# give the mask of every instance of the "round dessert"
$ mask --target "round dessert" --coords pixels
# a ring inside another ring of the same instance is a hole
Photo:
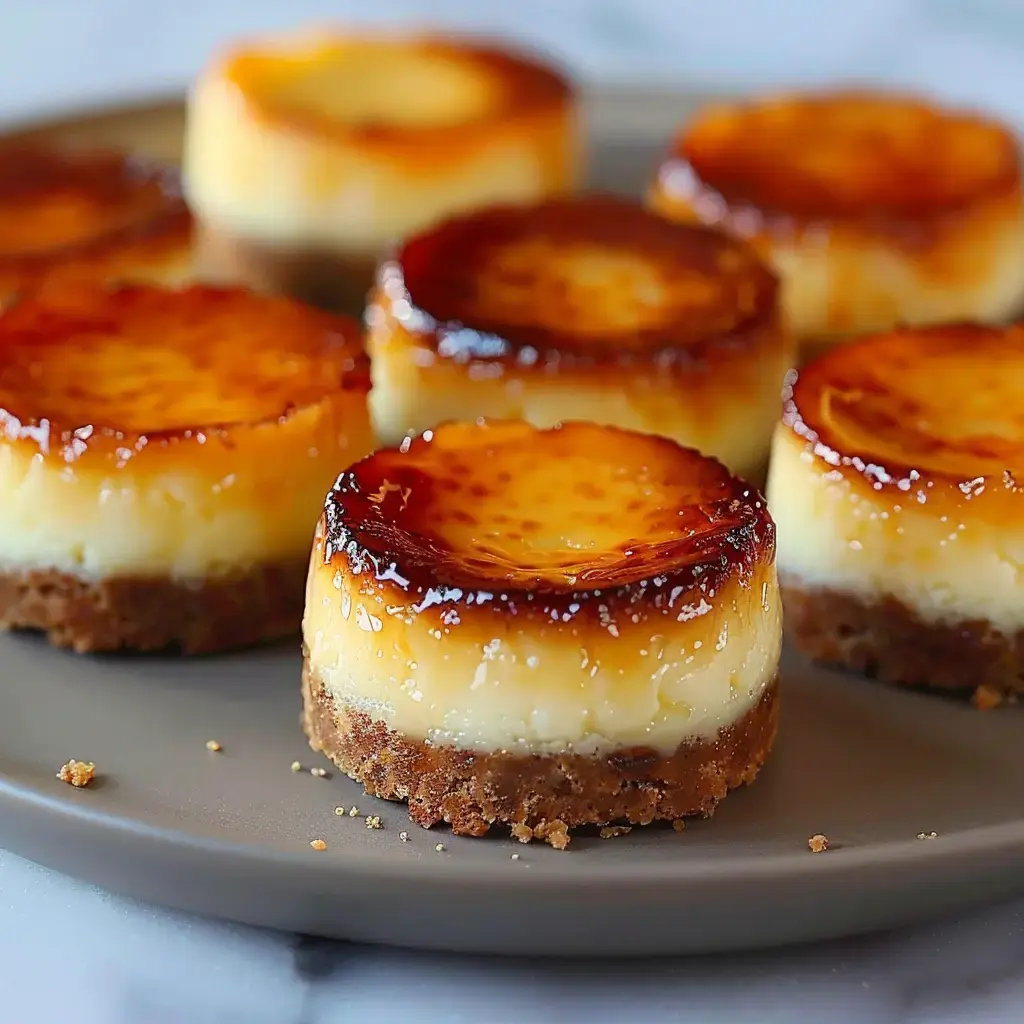
[[[494,201],[527,201],[576,186],[579,161],[574,90],[560,72],[537,59],[479,41],[435,36],[373,36],[310,31],[293,36],[236,46],[213,63],[199,79],[190,98],[186,139],[186,182],[190,202],[200,221],[204,270],[328,305],[362,303],[372,282],[373,268],[383,249],[448,214]]]
[[[127,281],[178,284],[188,278],[192,270],[191,244],[192,222],[173,173],[167,168],[108,151],[63,149],[38,145],[9,145],[0,152],[0,307],[9,303],[18,293],[56,275],[93,282]]]
[[[661,438],[582,422],[542,431],[516,420],[444,425],[396,448],[380,450],[342,474],[328,496],[315,537],[305,610],[304,724],[312,745],[377,797],[408,801],[411,819],[426,827],[446,821],[458,835],[480,836],[499,823],[520,839],[541,838],[563,848],[575,826],[646,823],[709,814],[730,789],[753,780],[769,753],[776,732],[781,622],[774,557],[774,528],[762,497],[711,459]]]
[[[724,104],[708,108],[685,128],[659,172],[649,198],[652,207],[667,217],[724,227],[752,241],[783,278],[783,304],[793,330],[810,354],[852,335],[885,330],[902,324],[925,325],[955,320],[1000,321],[1024,309],[1024,215],[1018,147],[1013,135],[1002,125],[967,112],[944,108],[910,96],[841,91]]]
[[[339,463],[361,457],[373,447],[366,398],[370,378],[355,324],[287,301],[206,286],[174,291],[140,285],[108,290],[93,284],[63,283],[41,288],[0,315],[0,611],[0,627],[42,630],[53,643],[80,651],[178,648],[188,654],[235,647],[299,632],[310,544],[318,511]]]
[[[977,691],[977,700],[988,703],[1024,688],[1024,535],[1020,527],[1024,510],[1024,417],[1019,399],[1024,392],[1024,327],[947,326],[901,330],[851,343],[810,363],[794,381],[774,442],[768,488],[769,505],[778,526],[780,574],[783,580],[787,625],[797,645],[815,659],[847,666],[893,683]]]
[[[541,428],[571,418],[663,435],[721,459],[733,472],[754,477],[763,472],[773,427],[779,416],[782,380],[793,359],[789,336],[780,325],[776,280],[747,245],[709,228],[672,224],[629,201],[608,196],[551,199],[534,205],[491,207],[453,219],[406,242],[393,259],[383,262],[366,316],[374,382],[371,406],[378,435],[390,443],[450,419],[521,418]]]

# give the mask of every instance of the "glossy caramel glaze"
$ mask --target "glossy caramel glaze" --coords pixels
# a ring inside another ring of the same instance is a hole
[[[348,573],[360,578],[362,589],[381,592],[414,616],[432,607],[442,618],[453,613],[535,616],[567,622],[580,614],[608,619],[611,609],[631,612],[633,622],[667,614],[684,622],[687,607],[731,578],[749,578],[757,565],[770,564],[774,556],[774,528],[761,497],[715,462],[663,439],[579,422],[541,432],[519,421],[445,425],[395,449],[382,449],[341,475],[327,499],[319,536],[324,566],[342,560]]]
[[[852,221],[906,236],[925,230],[930,219],[952,216],[988,198],[1018,191],[1020,174],[1018,150],[1012,135],[1003,126],[969,113],[943,109],[913,97],[852,91],[778,97],[750,103],[713,106],[700,115],[677,140],[674,157],[664,166],[661,178],[668,193],[677,192],[684,202],[721,207],[721,220],[755,222],[758,213],[770,220],[802,223]]]
[[[51,147],[21,145],[0,150],[0,300],[55,273],[91,280],[106,280],[150,273],[157,275],[168,265],[187,261],[191,236],[191,218],[180,193],[176,175],[167,168],[138,161],[115,152],[65,150]]]
[[[756,345],[764,328],[776,325],[776,280],[750,248],[709,228],[673,225],[627,200],[601,195],[569,199],[555,199],[528,206],[496,206],[455,218],[405,243],[394,260],[382,264],[377,291],[406,330],[427,340],[442,358],[509,363],[525,369],[565,366],[613,366],[631,363],[687,366],[716,359],[719,350]]]
[[[807,365],[787,389],[784,423],[812,446],[817,458],[861,474],[875,490],[892,487],[905,492],[943,484],[967,494],[986,485],[1017,490],[1016,478],[1024,473],[1024,417],[1019,400],[1024,391],[1024,327],[993,328],[975,325],[951,325],[931,328],[905,329],[851,343]]]
[[[498,123],[541,117],[561,109],[571,100],[572,88],[560,71],[535,58],[481,41],[425,35],[387,37],[314,32],[281,42],[236,46],[222,61],[223,74],[258,115],[298,131],[328,136],[398,158],[429,152],[439,164],[461,152]],[[369,90],[354,103],[350,94]],[[417,106],[428,96],[430,107]]]
[[[228,449],[236,432],[282,423],[316,406],[329,405],[351,392],[365,403],[369,369],[354,322],[321,313],[284,299],[257,296],[240,289],[195,286],[179,291],[141,285],[110,288],[79,282],[55,282],[24,298],[0,316],[0,422],[5,442],[33,446],[41,453],[71,464],[94,458],[111,459],[122,466],[146,451],[187,442],[202,445],[217,437]]]

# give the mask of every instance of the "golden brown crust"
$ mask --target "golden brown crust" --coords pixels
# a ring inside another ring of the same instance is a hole
[[[377,264],[376,258],[325,250],[274,247],[236,235],[205,220],[197,226],[195,258],[198,270],[207,279],[229,283],[240,283],[259,292],[274,295],[285,295],[326,310],[361,316],[372,285]]]
[[[431,35],[381,36],[310,32],[307,38],[296,37],[292,42],[238,44],[218,62],[226,79],[236,87],[252,115],[289,130],[321,137],[334,137],[340,143],[373,152],[377,157],[405,161],[431,154],[433,165],[463,158],[466,152],[501,125],[540,119],[561,111],[573,101],[573,86],[559,70],[539,58],[477,40]],[[344,62],[354,54],[362,60],[375,53],[382,62],[395,62],[400,69],[403,56],[463,67],[491,85],[490,101],[481,112],[447,123],[390,123],[383,119],[347,120],[303,102],[291,102],[287,85],[299,66],[308,74]]]
[[[299,634],[304,599],[305,567],[300,559],[288,564],[258,566],[231,576],[184,583],[167,578],[117,578],[88,580],[55,570],[10,570],[0,573],[0,629],[42,631],[51,644],[81,653],[127,650],[144,651],[177,650],[184,654],[204,654],[240,648]]]
[[[686,127],[660,177],[665,190],[691,205],[719,209],[722,220],[764,220],[776,231],[818,223],[860,224],[869,230],[917,244],[928,238],[930,225],[1019,191],[1020,165],[1017,146],[1008,128],[968,112],[940,108],[913,96],[844,90],[711,106]]]
[[[784,422],[817,458],[850,477],[858,476],[874,491],[928,493],[924,500],[933,502],[942,491],[961,501],[985,494],[988,502],[999,492],[1011,498],[1019,492],[1017,478],[1024,474],[1024,432],[1016,415],[1017,383],[1024,368],[1024,326],[992,327],[970,324],[951,324],[927,328],[904,328],[865,338],[832,350],[790,376],[784,396]]]
[[[751,712],[712,741],[683,744],[668,757],[639,747],[596,758],[573,754],[534,756],[467,751],[410,740],[361,713],[338,707],[305,663],[303,675],[304,726],[312,748],[322,752],[373,796],[408,802],[410,817],[424,828],[446,821],[457,835],[482,836],[495,824],[513,827],[516,835],[552,836],[556,845],[567,839],[569,828],[617,823],[644,824],[696,815],[708,817],[730,789],[753,781],[770,752],[777,729],[779,702],[777,684],[773,682]]]
[[[193,222],[182,197],[176,173],[167,168],[109,151],[66,150],[42,145],[6,146],[0,154],[0,297],[6,297],[55,274],[95,281],[130,277],[149,268],[157,271],[162,263],[187,260]]]
[[[446,424],[397,448],[380,449],[342,474],[327,498],[317,541],[324,566],[337,558],[387,605],[411,605],[410,615],[432,607],[444,615],[461,606],[471,618],[478,610],[551,620],[551,615],[598,615],[607,621],[617,609],[636,623],[645,613],[675,615],[689,595],[714,591],[734,576],[748,581],[757,566],[774,562],[775,531],[763,497],[717,462],[662,438],[579,422],[541,431],[517,421],[487,421],[475,424]],[[555,505],[547,494],[523,493],[532,487],[564,489]],[[630,481],[626,507],[616,507],[622,480]],[[548,479],[537,479],[536,466],[562,466]],[[572,539],[581,532],[593,539],[583,546]]]
[[[275,425],[305,411],[338,403],[344,394],[369,391],[368,365],[356,324],[349,319],[316,311],[287,299],[256,295],[242,289],[195,286],[177,291],[142,284],[110,288],[84,282],[59,282],[39,289],[0,315],[0,421],[6,442],[31,445],[44,455],[72,464],[90,455],[122,463],[146,449],[191,441],[204,444],[214,436],[230,447],[234,435],[262,425]]]
[[[1024,692],[1024,630],[1010,636],[997,630],[988,621],[965,621],[949,624],[925,623],[908,607],[892,597],[881,597],[868,603],[856,596],[826,587],[811,587],[782,576],[786,630],[799,650],[820,663],[844,667],[891,684],[951,691],[994,693],[1000,696]]]
[[[377,279],[377,303],[441,358],[512,364],[519,372],[555,370],[579,365],[618,372],[624,364],[686,368],[763,344],[764,332],[777,329],[777,280],[749,246],[710,228],[670,223],[632,202],[611,196],[549,199],[532,205],[493,206],[454,218],[405,242],[394,258],[383,263]],[[593,303],[596,288],[604,289],[602,303]]]

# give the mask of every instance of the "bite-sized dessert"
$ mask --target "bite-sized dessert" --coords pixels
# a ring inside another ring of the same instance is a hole
[[[20,292],[56,275],[89,281],[145,281],[170,285],[185,282],[192,272],[191,244],[192,220],[179,190],[177,176],[170,169],[111,151],[70,149],[38,144],[8,145],[0,150],[0,308]]]
[[[430,35],[368,35],[358,32],[307,31],[296,35],[237,45],[217,58],[196,82],[189,103],[185,162],[188,197],[200,220],[204,270],[328,305],[363,303],[377,259],[386,248],[447,214],[496,201],[526,201],[575,187],[580,163],[574,90],[558,70],[535,58],[481,41]]]
[[[710,106],[684,128],[651,189],[650,206],[668,217],[724,227],[752,241],[782,276],[784,306],[794,331],[810,353],[857,334],[884,330],[903,324],[924,325],[954,320],[1000,321],[1024,310],[1024,217],[1018,144],[1007,128],[992,120],[909,96],[858,91],[783,96]]]
[[[563,848],[574,826],[648,822],[709,814],[730,789],[753,780],[769,753],[776,732],[781,621],[776,577],[774,528],[761,496],[714,461],[664,439],[583,422],[540,431],[520,420],[444,425],[394,449],[381,449],[341,475],[328,497],[315,537],[305,613],[304,723],[312,745],[377,797],[408,801],[411,818],[425,827],[447,821],[457,835],[480,836],[499,823],[523,841],[537,836]]]
[[[287,300],[256,296],[245,291],[195,286],[180,291],[140,285],[112,288],[74,283],[41,287],[0,316],[0,627],[42,630],[54,644],[85,651],[177,647],[188,654],[236,647],[299,632],[310,545],[316,518],[337,466],[363,456],[373,447],[366,398],[370,377],[355,324]]]
[[[977,691],[980,702],[1024,689],[1024,489],[1024,418],[1024,327],[946,326],[898,330],[839,347],[805,367],[790,387],[784,419],[774,439],[768,490],[769,505],[777,524],[787,627],[799,647],[816,660],[844,665],[893,683]]]
[[[777,308],[777,281],[748,246],[712,229],[672,224],[629,201],[608,196],[553,199],[529,206],[494,206],[453,219],[406,242],[381,268],[366,319],[374,382],[371,404],[378,436],[391,443],[450,419],[521,418],[541,428],[574,418],[662,435],[721,459],[735,473],[752,477],[764,471],[772,429],[780,413],[780,390],[793,354]]]

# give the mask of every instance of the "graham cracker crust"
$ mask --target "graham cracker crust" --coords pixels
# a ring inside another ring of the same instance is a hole
[[[313,249],[280,249],[239,237],[208,223],[200,223],[195,230],[195,257],[200,274],[213,280],[240,283],[262,293],[285,295],[324,309],[361,316],[376,271],[376,259]]]
[[[266,564],[231,577],[211,579],[192,585],[167,578],[117,578],[88,580],[56,570],[0,572],[0,629],[42,631],[52,645],[84,653],[122,650],[147,651],[177,650],[184,654],[212,653],[249,646],[299,633],[303,611],[306,566],[301,559],[294,564]]]
[[[409,739],[364,714],[337,707],[306,661],[303,670],[303,726],[312,748],[325,754],[344,772],[363,785],[369,795],[408,803],[410,819],[425,828],[446,821],[455,835],[481,837],[494,825],[510,826],[516,839],[545,838],[555,846],[565,846],[570,828],[588,825],[638,824],[695,816],[708,817],[730,789],[752,782],[769,754],[777,731],[779,704],[777,675],[756,705],[739,721],[721,732],[714,740],[683,744],[667,757],[643,748],[624,749],[608,756],[478,753]]]
[[[849,669],[891,684],[952,691],[973,691],[981,704],[987,695],[1007,696],[1024,692],[1024,630],[1008,636],[983,620],[944,624],[926,623],[904,604],[889,596],[867,605],[856,596],[827,588],[812,588],[782,577],[782,591],[786,629],[798,649],[815,661]]]

